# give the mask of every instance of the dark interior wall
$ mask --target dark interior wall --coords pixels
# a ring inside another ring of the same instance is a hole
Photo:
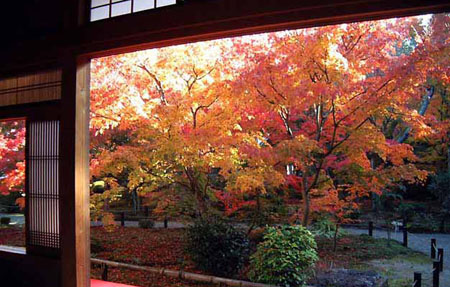
[[[0,270],[1,286],[10,287],[53,287],[60,286],[60,276],[61,272],[58,260],[24,255],[8,253],[0,251]]]
[[[64,24],[64,12],[63,14],[64,1],[58,0],[15,0],[13,1],[1,1],[0,6],[0,17],[2,44],[3,48],[23,42],[32,40],[43,39],[62,31]]]
[[[64,32],[64,14],[64,0],[9,0],[7,1],[0,1],[0,60],[1,66],[6,65],[7,60],[13,57],[18,58],[25,58],[30,53],[25,51],[33,50],[39,43],[46,42]],[[15,58],[12,65],[18,61]],[[44,59],[49,56],[42,55]],[[44,54],[40,50],[38,54]],[[12,70],[10,74],[16,74]],[[30,61],[24,60],[25,63]]]

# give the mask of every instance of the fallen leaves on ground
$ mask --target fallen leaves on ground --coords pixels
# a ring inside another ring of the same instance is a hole
[[[0,227],[0,245],[14,246],[17,247],[24,247],[25,245],[25,230],[21,228],[8,228]]]
[[[182,269],[187,272],[202,273],[197,270],[184,251],[185,245],[185,234],[183,229],[144,229],[129,227],[125,228],[119,227],[113,232],[108,232],[104,229],[100,227],[93,227],[91,231],[92,242],[99,243],[102,250],[92,256],[93,257],[125,263],[146,266],[165,268],[174,270],[178,270]],[[203,284],[147,272],[135,271],[123,269],[111,268],[108,273],[108,280],[121,283],[134,284],[140,286],[165,286],[169,287],[182,286],[190,286],[194,287],[207,286],[214,286],[210,284]],[[101,278],[101,271],[98,266],[94,266],[91,273],[93,278]]]

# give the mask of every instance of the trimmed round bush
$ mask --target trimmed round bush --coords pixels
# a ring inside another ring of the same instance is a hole
[[[139,224],[138,222],[140,228],[145,229],[151,229],[153,228],[155,224],[154,221],[147,219],[143,219],[139,220]]]
[[[252,281],[288,287],[297,286],[303,286],[309,278],[313,275],[315,263],[318,259],[316,242],[311,232],[301,226],[283,226],[281,227],[268,227],[262,242],[258,245],[257,250],[251,257],[251,263],[249,275]]]
[[[186,251],[199,269],[217,276],[231,277],[239,271],[248,260],[249,252],[249,241],[245,233],[240,231],[219,219],[214,218],[196,220],[187,230],[187,246]]]

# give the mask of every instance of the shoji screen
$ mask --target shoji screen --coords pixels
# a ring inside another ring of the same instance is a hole
[[[137,12],[147,10],[155,9],[163,7],[177,4],[177,0],[91,0],[91,22],[118,16]]]
[[[37,250],[41,250],[46,253],[57,254],[60,247],[60,233],[59,202],[60,198],[59,183],[59,175],[60,153],[59,146],[60,128],[59,121],[55,120],[53,121],[29,121],[27,124],[27,151],[26,155],[27,171],[27,192],[26,196],[27,200],[27,248],[30,253]]]
[[[59,146],[60,128],[59,121],[54,120],[52,121],[29,121],[27,124],[27,150],[26,154],[27,174],[27,248],[30,253],[41,250],[47,254],[57,254],[60,247],[60,233],[59,202],[60,198],[59,183],[59,175],[60,153]]]

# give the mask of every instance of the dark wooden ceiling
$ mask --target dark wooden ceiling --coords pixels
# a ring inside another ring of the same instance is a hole
[[[28,67],[38,67],[42,65],[54,64],[65,55],[86,55],[90,57],[129,51],[158,46],[271,30],[277,30],[289,27],[304,27],[354,21],[437,12],[450,11],[450,0],[380,0],[317,0],[313,1],[301,0],[185,0],[183,4],[113,18],[92,23],[86,21],[89,10],[87,6],[88,0],[21,0],[19,1],[5,1],[0,10],[0,22],[2,29],[0,52],[0,75],[16,72]]]

